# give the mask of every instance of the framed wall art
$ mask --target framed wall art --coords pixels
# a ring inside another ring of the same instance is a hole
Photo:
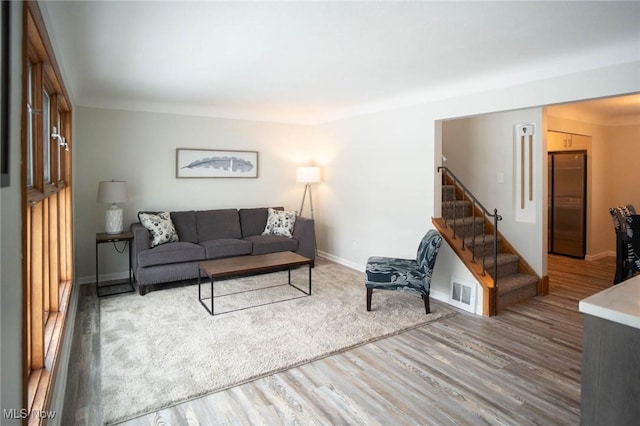
[[[258,151],[235,151],[179,148],[176,151],[176,178],[258,178]]]

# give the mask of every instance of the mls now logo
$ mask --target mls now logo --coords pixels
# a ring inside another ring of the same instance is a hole
[[[3,417],[6,419],[28,419],[30,412],[26,409],[3,409]],[[56,415],[56,411],[49,411],[35,410],[31,412],[31,417],[37,419],[53,419]]]

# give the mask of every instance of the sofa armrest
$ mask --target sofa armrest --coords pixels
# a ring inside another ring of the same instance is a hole
[[[138,266],[138,261],[137,257],[140,252],[150,249],[150,234],[148,230],[140,223],[136,222],[131,225],[130,229],[133,234],[133,240],[130,249],[131,261],[134,274],[136,273]]]
[[[298,240],[298,248],[297,253],[310,259],[315,260],[316,254],[316,247],[315,224],[314,220],[309,218],[298,216],[296,219],[292,237]]]

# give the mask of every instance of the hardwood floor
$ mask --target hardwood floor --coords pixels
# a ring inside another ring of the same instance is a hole
[[[557,256],[549,256],[550,294],[505,308],[500,316],[491,318],[475,316],[460,311],[456,315],[395,336],[372,343],[295,368],[126,422],[128,426],[144,425],[293,424],[309,425],[362,424],[444,425],[467,424],[579,424],[580,409],[582,315],[577,311],[578,301],[612,285],[615,259],[609,258],[589,262]],[[90,410],[87,405],[99,406],[99,389],[88,390],[83,381],[96,376],[100,349],[86,344],[78,351],[89,351],[72,365],[80,372],[70,374],[64,424],[100,424],[99,410]],[[77,321],[90,321],[95,315],[96,304],[85,302]],[[81,387],[93,396],[74,401],[75,389]]]

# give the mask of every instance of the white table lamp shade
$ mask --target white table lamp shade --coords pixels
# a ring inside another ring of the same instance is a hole
[[[102,203],[108,203],[112,206],[106,211],[105,218],[105,232],[109,234],[117,234],[122,232],[123,226],[122,210],[116,204],[127,201],[128,194],[127,196],[126,182],[122,181],[103,181],[99,183],[97,202]]]
[[[114,204],[123,202],[127,201],[127,196],[126,182],[122,181],[103,181],[99,183],[97,202],[101,203],[105,203]]]
[[[320,176],[320,167],[297,167],[297,172],[296,174],[297,178],[297,182],[302,183],[317,183],[321,181]]]

